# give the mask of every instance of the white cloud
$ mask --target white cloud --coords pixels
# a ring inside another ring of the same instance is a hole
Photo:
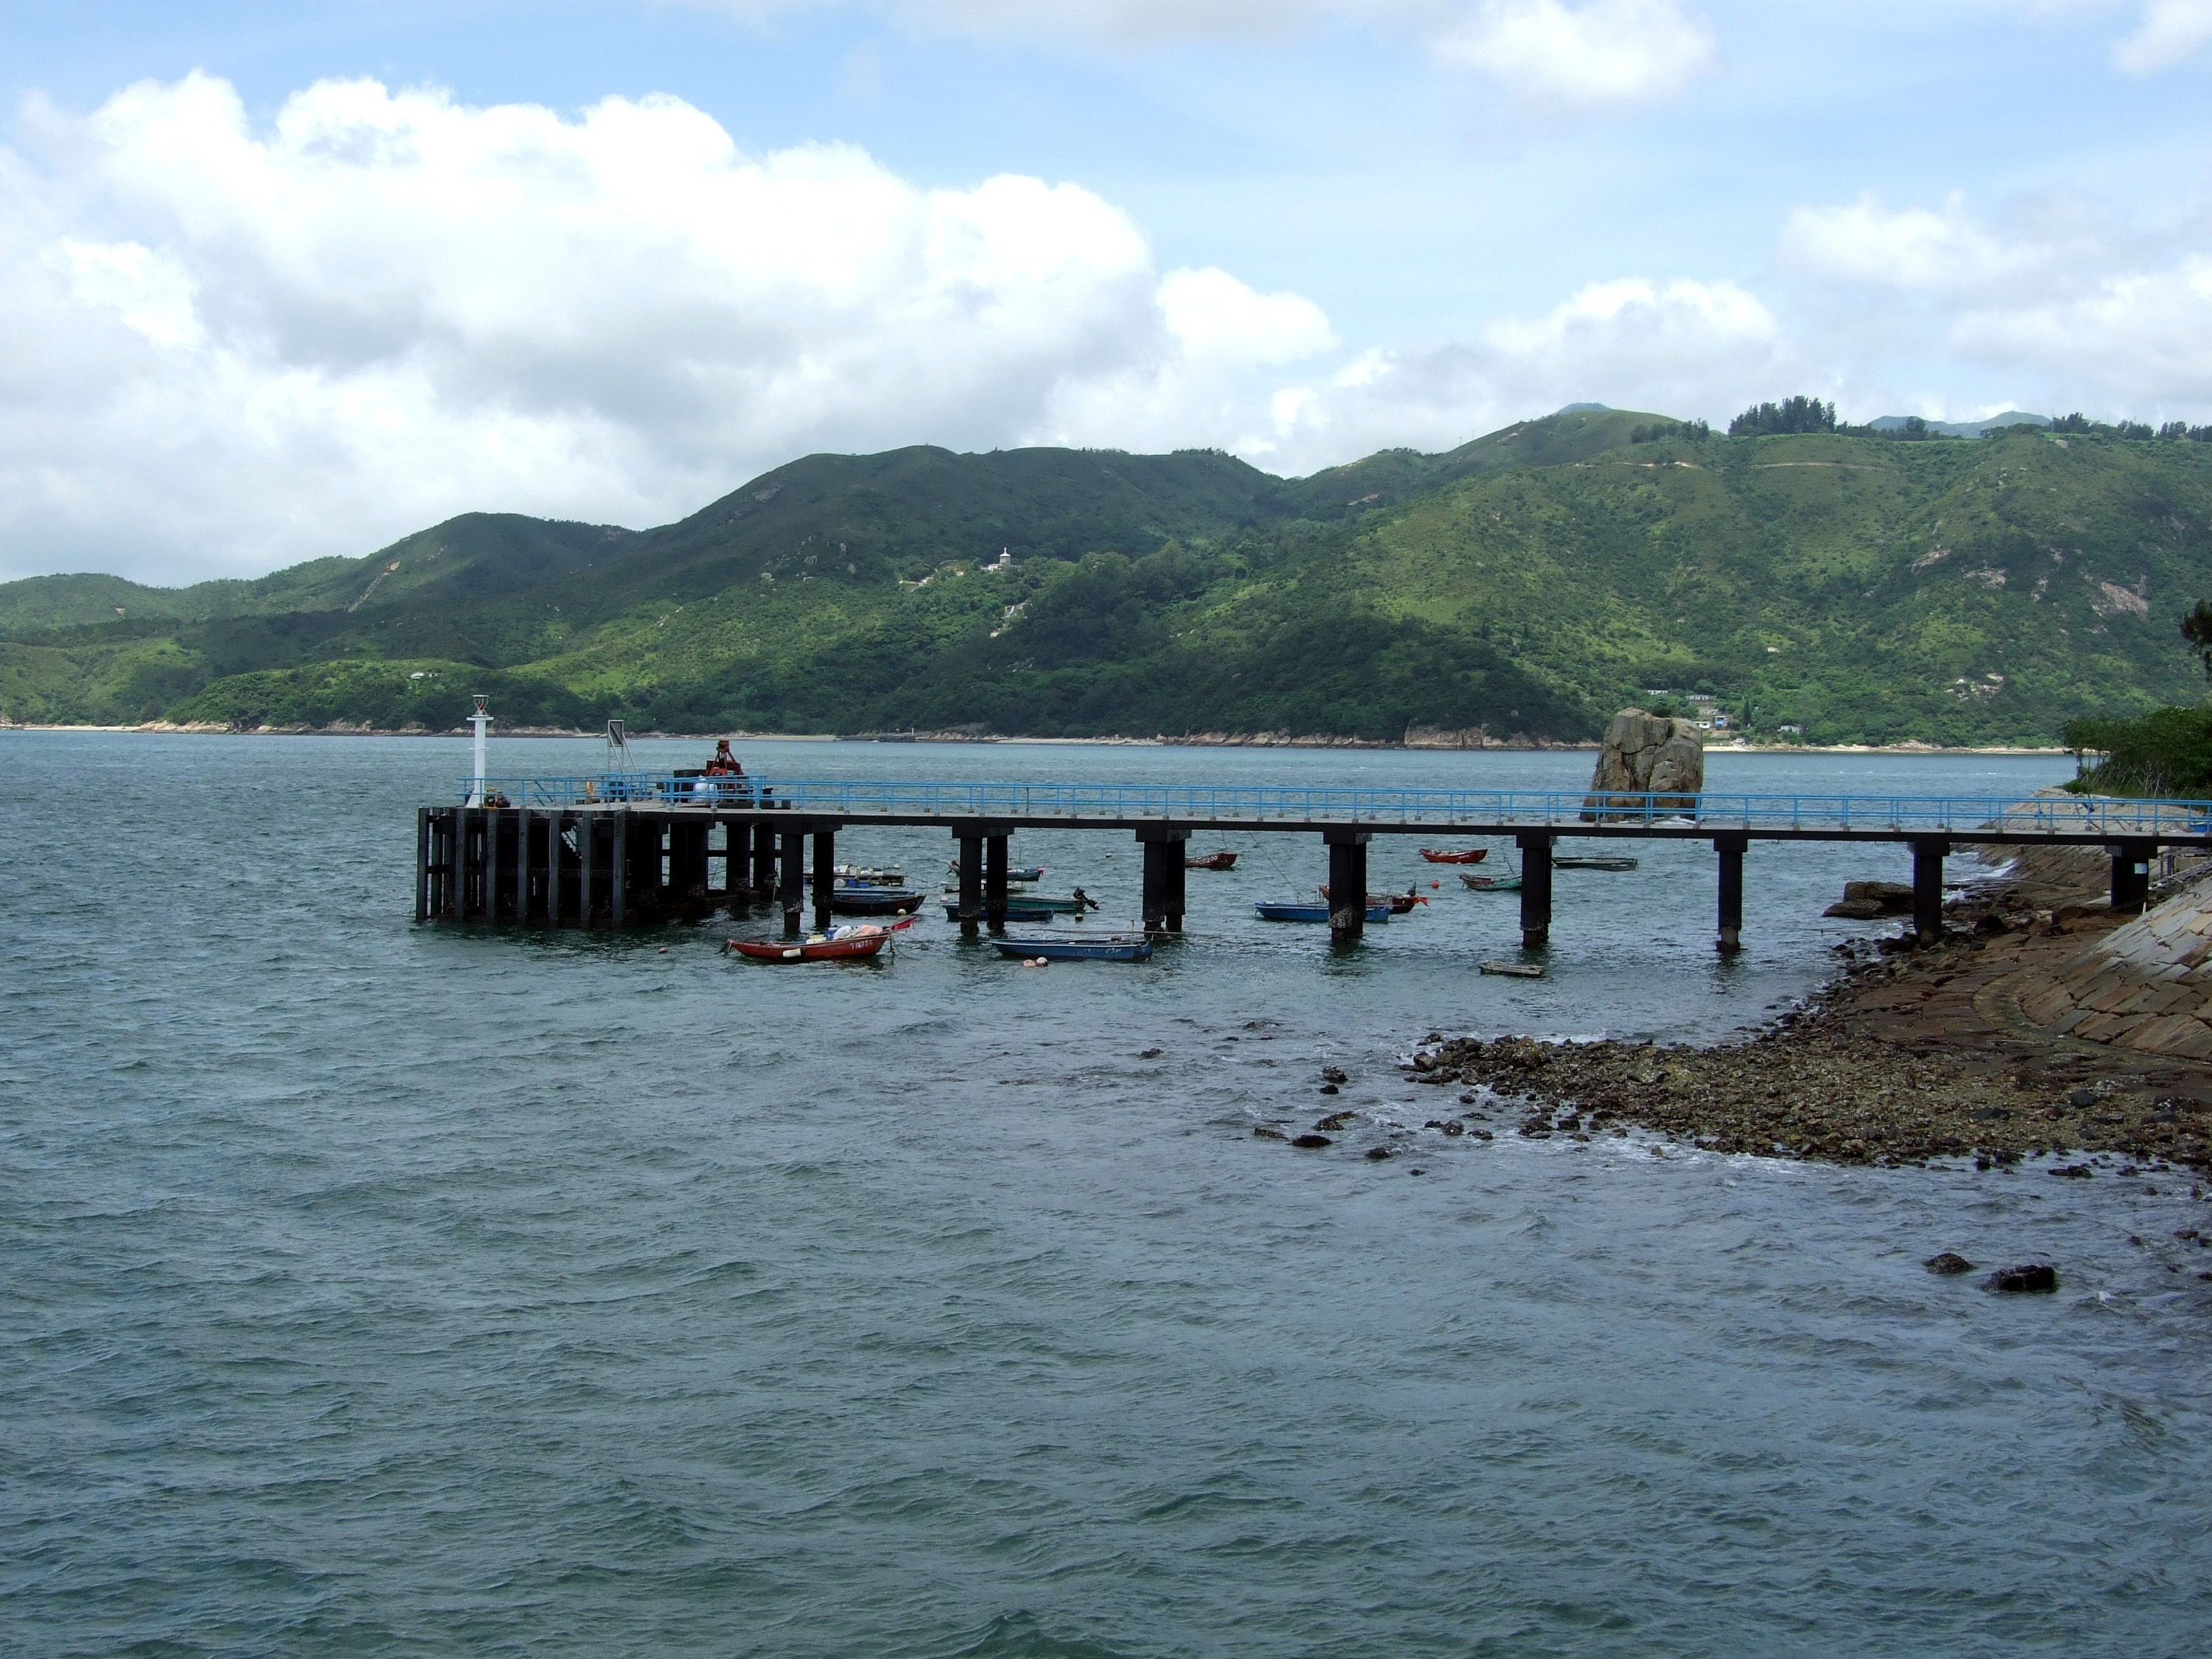
[[[1869,195],[1851,204],[1796,210],[1784,228],[1784,265],[1824,289],[1838,360],[1873,335],[1895,356],[2003,368],[2014,382],[2029,381],[2045,401],[2145,418],[2166,411],[2201,417],[2212,378],[2212,243],[2201,220],[2160,231],[2129,228],[2079,202],[2049,198],[2014,204],[1995,221],[1978,217],[1955,196],[1939,210],[1915,208],[1891,211]]]
[[[1489,73],[1525,104],[1569,110],[1620,107],[1672,95],[1719,65],[1717,45],[1710,27],[1688,15],[1672,0],[1593,0],[1577,8],[1557,0],[1485,0],[1462,26],[1441,37],[1437,49],[1443,58]]]
[[[2212,0],[2144,0],[2142,19],[2136,28],[2113,46],[2113,59],[2122,70],[2135,75],[2148,75],[2175,65],[2195,53],[2212,38]]]
[[[1419,349],[1362,352],[1327,382],[1283,390],[1273,401],[1274,450],[1290,471],[1303,471],[1395,444],[1447,448],[1510,421],[1577,399],[1676,414],[1717,412],[1767,396],[1792,373],[1792,356],[1779,321],[1757,297],[1731,283],[1628,278],[1590,284],[1547,314],[1493,322],[1472,343],[1439,343]]]
[[[982,447],[1051,433],[1088,442],[1218,441],[1267,405],[1255,374],[1334,345],[1326,317],[1295,294],[1261,295],[1222,270],[1155,271],[1145,236],[1126,215],[1081,187],[1004,175],[965,189],[921,189],[851,147],[823,144],[749,156],[701,112],[673,99],[607,100],[569,121],[537,106],[465,107],[435,92],[392,93],[371,81],[316,84],[257,131],[227,83],[198,76],[126,89],[83,120],[32,112],[49,166],[0,150],[0,530],[14,570],[118,567],[154,578],[256,569],[330,552],[358,553],[452,513],[478,507],[644,523],[674,516],[793,454],[926,441]]]
[[[1279,42],[1324,24],[1369,28],[1409,41],[1425,40],[1439,63],[1494,77],[1524,105],[1560,112],[1614,109],[1671,95],[1718,65],[1713,31],[1671,0],[690,0],[760,23],[792,12],[863,3],[911,28],[1127,48],[1194,40]]]

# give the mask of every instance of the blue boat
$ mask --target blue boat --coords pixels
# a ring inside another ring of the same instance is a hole
[[[1024,939],[996,938],[990,941],[1003,956],[1027,960],[1040,958],[1055,961],[1084,960],[1130,962],[1147,960],[1153,953],[1153,941],[1141,936],[1104,935],[1083,938],[1066,936],[1035,937]]]
[[[1327,924],[1332,915],[1330,907],[1323,903],[1257,902],[1255,908],[1260,917],[1267,921]],[[1367,923],[1385,923],[1390,919],[1390,908],[1387,902],[1366,906],[1364,919]]]

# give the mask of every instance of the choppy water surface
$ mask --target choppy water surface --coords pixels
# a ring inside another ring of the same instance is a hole
[[[1816,915],[1845,875],[1902,875],[1903,854],[1753,848],[1745,957],[1715,961],[1710,849],[1652,844],[1633,876],[1561,873],[1551,980],[1481,980],[1473,963],[1512,945],[1515,903],[1454,891],[1342,957],[1317,932],[1248,923],[1249,903],[1322,878],[1319,845],[1254,840],[1233,876],[1191,875],[1192,933],[1145,966],[1021,969],[929,920],[887,968],[781,969],[719,957],[726,924],[607,937],[412,924],[412,811],[466,764],[459,742],[2,736],[8,946],[0,987],[0,1647],[22,1654],[1177,1655],[2177,1654],[2199,1650],[2208,1618],[2208,1263],[2172,1234],[2212,1221],[2183,1182],[1856,1170],[1654,1152],[1644,1141],[1445,1143],[1378,1164],[1359,1152],[1444,1103],[1391,1063],[1428,1030],[1719,1036],[1811,987],[1844,927]],[[1589,757],[778,744],[748,757],[785,773],[1577,784]],[[2024,789],[2063,772],[2053,762],[1717,757],[1715,787]],[[1121,837],[1030,835],[1014,850],[1130,911],[1138,863]],[[1997,1297],[1917,1265],[1938,1249],[2061,1264],[2058,1297]],[[1352,1105],[1362,1126],[1322,1154],[1253,1138],[1254,1122]],[[938,834],[873,832],[839,849],[934,878],[951,847]],[[511,743],[495,769],[568,770],[592,746]],[[1376,886],[1431,876],[1395,842],[1375,854]],[[1324,1060],[1353,1074],[1337,1100],[1314,1092]]]

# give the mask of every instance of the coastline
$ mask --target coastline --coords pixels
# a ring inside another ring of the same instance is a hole
[[[1410,1063],[1420,1081],[1467,1085],[1461,1108],[1481,1108],[1486,1087],[1496,1110],[1519,1110],[1517,1133],[1530,1139],[1646,1131],[1702,1151],[1892,1167],[1970,1158],[1978,1170],[2008,1172],[2040,1159],[2049,1173],[2076,1178],[2212,1173],[2212,1065],[2074,1038],[2037,1024],[2021,1007],[2021,988],[2047,981],[2099,938],[2130,920],[2048,864],[1948,906],[1945,939],[1918,949],[1897,938],[1853,941],[1838,976],[1804,1005],[1737,1041],[1706,1048],[1621,1042],[1547,1044],[1525,1036],[1431,1038]]]
[[[1313,735],[1296,738],[1271,733],[1134,737],[1047,737],[1000,733],[921,732],[889,738],[847,734],[725,731],[685,732],[657,731],[630,732],[632,740],[653,741],[780,743],[881,742],[969,745],[1012,744],[1079,747],[1244,747],[1474,753],[1598,752],[1598,740],[1536,740],[1458,744],[1396,742]],[[342,723],[325,727],[295,726],[239,730],[219,723],[54,724],[0,721],[0,732],[82,733],[94,732],[156,736],[467,738],[471,732],[465,724],[446,729],[372,727]],[[2061,757],[2075,752],[2058,745],[1937,745],[1915,740],[1892,744],[1735,744],[1708,745],[1706,754],[1803,756],[1808,755]],[[526,738],[580,739],[604,737],[604,729],[495,726],[495,735],[502,740]]]

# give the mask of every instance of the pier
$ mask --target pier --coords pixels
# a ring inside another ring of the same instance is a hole
[[[463,805],[422,806],[417,817],[416,917],[611,927],[705,914],[725,904],[775,902],[787,935],[829,926],[838,835],[849,828],[938,828],[948,833],[957,866],[957,916],[965,932],[1005,925],[1008,836],[1025,829],[1132,834],[1142,851],[1141,915],[1146,931],[1180,933],[1188,914],[1184,853],[1194,833],[1311,836],[1333,899],[1332,936],[1348,943],[1362,934],[1369,848],[1378,836],[1510,839],[1521,857],[1520,929],[1525,948],[1545,945],[1552,922],[1553,850],[1561,839],[1707,841],[1716,854],[1716,946],[1730,953],[1741,947],[1747,853],[1753,842],[1837,842],[1905,844],[1913,854],[1914,931],[1924,939],[1940,933],[1945,860],[1958,846],[2100,848],[2110,856],[2112,908],[2137,913],[2148,900],[2150,861],[2166,847],[2212,851],[2212,802],[2053,797],[1783,795],[1710,793],[1692,797],[1560,792],[834,781],[611,772],[586,777],[472,778],[462,783]]]

